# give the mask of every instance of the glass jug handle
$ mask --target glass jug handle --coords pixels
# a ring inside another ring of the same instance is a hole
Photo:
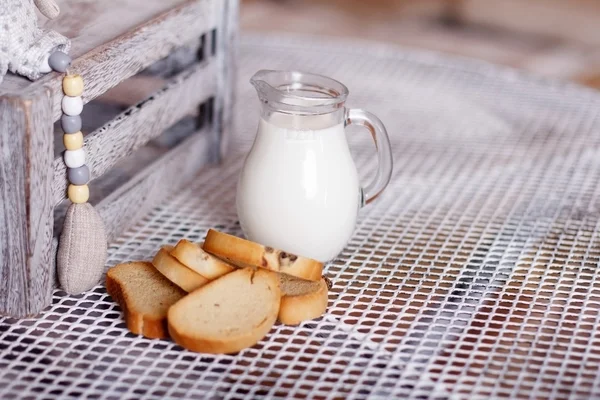
[[[391,178],[393,167],[393,163],[391,146],[387,132],[382,122],[374,115],[361,109],[347,109],[345,117],[345,127],[352,124],[362,126],[368,129],[375,143],[378,159],[378,167],[376,175],[368,185],[362,188],[362,197],[361,206],[369,204],[379,196],[387,186]]]

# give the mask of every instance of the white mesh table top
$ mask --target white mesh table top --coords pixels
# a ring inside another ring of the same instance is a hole
[[[188,190],[174,195],[111,246],[108,266],[124,261],[151,258],[160,246],[184,238],[200,242],[209,227],[240,235],[234,203],[236,176],[256,130],[258,103],[248,79],[258,68],[298,69],[330,75],[350,88],[349,106],[365,108],[380,116],[390,132],[396,164],[391,185],[378,201],[362,210],[356,231],[344,252],[325,269],[334,282],[326,316],[294,328],[277,324],[261,343],[236,355],[207,356],[186,351],[167,340],[150,340],[127,333],[120,310],[100,285],[82,296],[68,296],[56,290],[52,306],[36,319],[0,319],[0,398],[72,398],[105,399],[174,398],[332,398],[473,399],[504,398],[527,399],[600,398],[600,283],[598,269],[600,258],[600,95],[593,91],[533,77],[481,63],[379,45],[372,47],[313,38],[271,38],[243,37],[240,50],[236,124],[232,137],[232,156],[221,165],[202,171]],[[376,166],[375,151],[367,133],[353,128],[347,132],[361,176],[366,180]]]

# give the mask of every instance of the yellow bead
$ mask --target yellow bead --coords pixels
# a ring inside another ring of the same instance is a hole
[[[77,150],[83,147],[84,140],[83,135],[81,131],[71,134],[64,134],[63,137],[63,141],[64,145],[67,150]]]
[[[64,94],[68,96],[73,97],[81,96],[83,92],[84,88],[84,84],[83,80],[81,76],[77,74],[78,75],[67,75],[63,80],[63,90]]]
[[[89,189],[88,185],[72,185],[72,184],[68,186],[68,194],[69,200],[73,203],[86,203],[89,198]]]

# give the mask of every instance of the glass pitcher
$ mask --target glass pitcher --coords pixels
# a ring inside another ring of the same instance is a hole
[[[248,239],[290,253],[326,262],[336,257],[343,249],[353,233],[359,209],[375,200],[388,184],[392,173],[392,156],[390,143],[385,127],[376,116],[360,109],[348,109],[344,107],[348,92],[346,86],[335,80],[324,76],[293,71],[260,70],[249,80],[256,89],[261,105],[261,116],[253,145],[246,158],[238,179],[236,205],[242,230]],[[361,187],[347,141],[344,128],[351,123],[366,127],[376,144],[379,165],[376,175],[368,185]]]

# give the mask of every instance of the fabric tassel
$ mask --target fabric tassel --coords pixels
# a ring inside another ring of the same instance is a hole
[[[89,290],[98,283],[104,270],[107,256],[107,243],[104,224],[100,216],[94,207],[87,202],[79,204],[75,203],[70,205],[67,212],[59,242],[57,257],[57,274],[61,288],[69,294],[78,294]]]

